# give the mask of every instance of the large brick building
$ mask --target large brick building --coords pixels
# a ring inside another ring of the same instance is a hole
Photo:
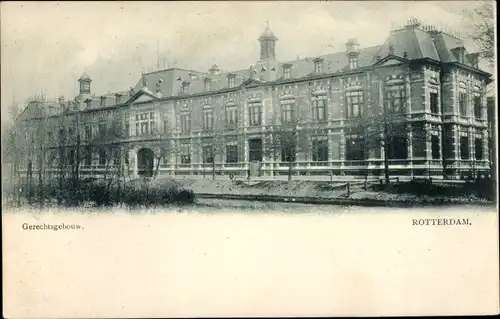
[[[32,101],[20,118],[20,129],[26,140],[26,163],[34,172],[39,166],[63,169],[69,163],[81,162],[81,173],[100,172],[110,167],[122,169],[125,175],[149,174],[157,168],[161,174],[201,174],[215,163],[216,172],[227,174],[245,174],[250,167],[258,166],[261,175],[285,174],[291,165],[294,174],[362,174],[379,175],[384,166],[384,156],[388,157],[391,174],[414,176],[456,176],[489,169],[486,87],[491,75],[478,68],[478,53],[468,53],[460,39],[412,20],[405,26],[391,32],[383,44],[360,49],[356,39],[346,40],[346,51],[309,58],[280,62],[275,52],[278,39],[268,26],[258,39],[261,48],[259,59],[249,69],[224,73],[215,65],[205,72],[173,68],[143,74],[135,87],[125,91],[99,96],[92,95],[90,76],[84,74],[80,79],[80,94],[72,101]],[[382,115],[386,124],[393,124],[396,113],[404,123],[403,133],[370,147],[365,142],[365,130],[359,130],[364,118]],[[306,144],[270,148],[280,125],[289,127],[306,137]]]

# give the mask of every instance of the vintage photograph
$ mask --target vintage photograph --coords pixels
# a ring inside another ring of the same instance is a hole
[[[335,218],[371,217],[358,223],[382,224],[386,214],[405,211],[421,215],[405,219],[411,229],[471,229],[483,224],[473,218],[487,212],[490,225],[498,224],[497,189],[496,3],[478,1],[144,2],[6,2],[1,3],[2,215],[11,232],[11,261],[21,260],[20,240],[27,240],[32,250],[35,241],[47,239],[49,231],[57,229],[62,236],[90,236],[90,216],[144,216],[135,225],[171,214],[212,216],[207,225],[221,216],[282,216],[293,219],[313,213],[343,228]],[[17,286],[11,276],[12,312],[28,317],[46,316],[46,309],[35,306],[38,312],[18,312],[24,298],[18,296],[28,285]],[[135,312],[131,315],[190,315],[176,308],[178,312]],[[83,314],[99,317],[119,315],[110,311]],[[77,316],[81,313],[60,311],[47,316]],[[371,315],[389,314],[373,306],[366,311]],[[280,314],[278,307],[271,312],[253,312],[247,307],[247,314]],[[333,309],[325,310],[328,315],[351,313]],[[244,223],[231,222],[223,224],[240,229]],[[499,261],[488,252],[492,266]],[[77,221],[66,219],[75,214],[79,216]],[[365,307],[359,300],[354,309]],[[29,299],[30,304],[44,301]]]

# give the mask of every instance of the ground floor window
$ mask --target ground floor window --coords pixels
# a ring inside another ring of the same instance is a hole
[[[467,136],[461,136],[460,139],[460,157],[462,160],[466,160],[469,159],[469,140]]]
[[[100,149],[99,152],[99,165],[105,165],[106,163],[106,151],[104,149]]]
[[[238,146],[236,145],[227,145],[226,148],[226,163],[237,163],[238,161]]]
[[[439,136],[435,135],[432,135],[431,138],[431,147],[432,159],[440,159],[441,156],[440,151],[440,141]]]
[[[426,134],[424,126],[422,123],[416,123],[413,125],[412,138],[412,153],[414,158],[425,158],[426,156]]]
[[[388,158],[391,159],[407,159],[408,153],[408,151],[407,138],[398,136],[389,139],[388,144],[386,147],[388,147]]]
[[[483,160],[483,146],[482,139],[480,138],[476,138],[475,141],[475,159],[478,160]]]
[[[294,162],[295,160],[295,156],[296,150],[295,145],[291,144],[283,144],[281,147],[281,162]]]
[[[180,151],[181,149],[181,164],[190,164],[191,162],[190,145],[188,144],[181,144]]]
[[[210,146],[205,146],[202,148],[203,158],[203,163],[213,163],[214,161],[214,157],[213,150],[212,146],[208,145]]]
[[[121,163],[121,152],[120,150],[116,150],[114,153],[114,156],[113,161],[114,165],[120,165]]]
[[[88,146],[85,148],[84,161],[84,165],[90,166],[92,163],[92,151],[90,146]]]
[[[258,138],[256,139],[250,139],[249,142],[249,160],[252,161],[262,161],[262,151],[263,153],[262,146],[262,139]]]
[[[316,162],[328,161],[328,143],[327,139],[317,139],[312,141],[312,159],[315,163]]]
[[[364,147],[363,139],[360,137],[348,137],[350,138],[346,138],[346,143],[345,147],[346,157],[347,160],[363,160],[365,152]]]

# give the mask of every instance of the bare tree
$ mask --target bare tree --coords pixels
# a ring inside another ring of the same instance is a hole
[[[494,12],[494,2],[484,2],[472,10],[466,10],[465,13],[468,18],[468,22],[471,30],[468,35],[479,48],[481,57],[485,59],[490,65],[494,65],[495,59],[495,43],[494,39],[495,35]]]
[[[284,112],[275,112],[271,123],[268,127],[269,134],[267,135],[264,150],[264,154],[275,162],[288,162],[288,180],[291,181],[293,173],[293,166],[297,158],[296,154],[301,151],[308,152],[309,147],[308,128],[305,122],[298,116],[297,116],[293,105]]]

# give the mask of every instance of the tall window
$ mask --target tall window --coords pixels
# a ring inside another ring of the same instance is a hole
[[[106,134],[106,122],[100,122],[98,125],[98,129],[100,137],[104,137]]]
[[[291,77],[291,67],[289,66],[284,66],[283,69],[284,75],[284,79],[290,79]]]
[[[92,139],[92,127],[90,125],[86,125],[85,128],[85,138],[88,142],[89,141]]]
[[[180,148],[181,154],[181,164],[190,164],[191,162],[191,155],[190,144],[186,143],[182,144],[181,144]]]
[[[408,155],[408,145],[407,138],[403,136],[395,136],[391,138],[387,146],[385,147],[388,147],[388,151],[389,159],[407,159]]]
[[[183,113],[185,114],[181,114],[180,121],[181,119],[181,132],[187,133],[185,132],[190,132],[191,128],[191,117],[189,113]]]
[[[360,89],[355,91],[350,91],[346,92],[346,114],[347,118],[351,118],[360,117],[362,116],[363,100],[363,93]]]
[[[106,165],[106,151],[104,149],[100,149],[99,152],[99,165]]]
[[[146,112],[139,114],[136,115],[136,135],[148,135],[153,133],[154,125],[154,112],[150,111],[152,112]]]
[[[312,141],[312,161],[317,162],[328,161],[328,142],[326,137],[324,137],[318,138],[320,137],[316,138]]]
[[[483,160],[483,140],[480,138],[475,138],[475,159],[478,160]]]
[[[210,91],[210,79],[205,79],[204,82],[204,89],[206,92]]]
[[[474,96],[474,117],[477,119],[481,119],[482,117],[482,105],[481,101],[482,99],[480,94],[479,93],[475,93]]]
[[[439,159],[441,158],[440,149],[440,141],[439,136],[436,135],[432,135],[431,138],[431,147],[432,159]]]
[[[235,87],[235,77],[234,75],[230,75],[229,77],[228,75],[228,84],[229,88],[231,88]]]
[[[214,158],[213,149],[212,145],[206,145],[202,147],[203,159],[203,163],[212,163],[214,162]]]
[[[462,160],[466,160],[469,159],[469,138],[466,136],[461,136],[460,139],[460,157]]]
[[[248,143],[249,147],[249,160],[252,161],[262,161],[262,156],[263,150],[262,143],[262,139],[258,138],[254,139],[249,139]]]
[[[248,104],[249,114],[249,118],[250,126],[260,126],[261,124],[261,113],[262,105],[260,101],[258,102],[249,102]]]
[[[226,163],[237,163],[238,161],[238,146],[236,145],[227,145],[226,148]]]
[[[69,152],[69,165],[74,165],[75,159],[75,150],[73,149],[72,148]]]
[[[85,148],[84,165],[90,166],[92,163],[92,152],[91,147],[90,145]]]
[[[350,69],[354,69],[358,67],[358,60],[357,56],[350,56],[349,59],[349,67]]]
[[[320,74],[322,71],[322,61],[320,60],[318,60],[314,62],[314,70],[315,74]]]
[[[346,138],[346,143],[345,147],[346,151],[346,159],[349,160],[363,160],[364,158],[364,150],[363,139],[359,137],[349,137],[351,138]]]
[[[406,90],[405,85],[401,84],[402,85],[394,85],[386,87],[386,98],[387,108],[389,112],[400,113],[404,112],[406,103]]]
[[[439,114],[438,92],[430,92],[430,109],[432,114]]]
[[[65,129],[63,128],[59,128],[58,134],[58,138],[61,140],[64,140],[65,136]],[[27,137],[27,132],[26,134],[26,139]]]
[[[113,158],[113,164],[116,165],[120,165],[121,163],[121,152],[120,150],[116,150],[113,155],[114,155]]]
[[[50,142],[53,138],[53,132],[52,131],[48,131],[47,133],[47,137]]]
[[[326,98],[322,97],[317,97],[319,98],[314,98],[312,102],[313,107],[312,112],[313,110],[313,119],[316,121],[325,121],[326,119]]]
[[[423,123],[419,122],[412,124],[412,147],[413,157],[416,158],[422,158],[426,157],[426,143],[427,145],[426,136],[426,130]]]
[[[467,116],[467,94],[464,92],[460,92],[459,95],[459,111],[461,116]]]
[[[281,146],[281,162],[294,162],[295,160],[296,147],[294,143],[283,143]]]
[[[284,123],[290,123],[294,121],[295,119],[295,101],[292,99],[286,99],[288,100],[284,100],[280,101],[281,105],[281,122]]]
[[[213,109],[210,107],[203,109],[203,129],[206,131],[211,131],[213,128],[214,121],[213,116]]]
[[[124,135],[128,137],[129,135],[130,137],[130,121],[129,116],[128,114],[124,114]]]
[[[237,125],[238,120],[237,115],[237,106],[232,104],[227,106],[226,107],[226,123],[227,123],[229,128],[235,128]]]

